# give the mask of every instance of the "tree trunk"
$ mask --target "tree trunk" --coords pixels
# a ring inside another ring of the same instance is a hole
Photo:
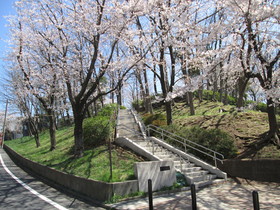
[[[227,84],[225,87],[224,93],[225,91],[224,96],[223,103],[224,105],[228,105],[228,95]]]
[[[152,114],[153,114],[153,110],[151,100],[150,94],[149,87],[148,79],[146,70],[143,70],[144,72],[145,89],[145,104],[146,104],[145,106],[147,110],[146,111]]]
[[[122,104],[122,99],[121,92],[118,92],[117,97],[117,104],[121,106]]]
[[[185,93],[184,97],[185,99],[186,105],[189,106],[189,97],[188,93],[189,92]]]
[[[219,98],[215,97],[218,95],[215,93],[218,93],[218,80],[216,72],[213,77],[214,77],[213,82],[213,96],[212,100],[215,101],[219,101]]]
[[[30,118],[29,117],[29,121],[28,119],[29,123],[31,132],[34,136],[37,149],[39,146],[40,148],[40,142],[38,130],[34,121]]]
[[[167,101],[169,102],[165,102],[166,115],[167,119],[167,125],[171,125],[172,123],[172,101]]]
[[[190,115],[195,115],[195,110],[193,102],[193,92],[188,92],[188,96],[190,109]]]
[[[269,124],[269,132],[274,134],[278,132],[278,128],[276,116],[275,107],[272,99],[270,97],[267,101],[267,109]]]
[[[153,82],[155,95],[158,95],[157,86],[156,82],[156,78],[157,78],[155,73],[154,72]]]
[[[166,70],[163,64],[164,62],[164,50],[162,47],[160,50],[160,62],[159,66],[160,72],[160,81],[162,90],[163,98],[165,98],[167,97],[168,89],[168,82],[166,76]],[[167,121],[167,125],[171,125],[172,123],[172,101],[166,101],[165,104],[165,108]]]
[[[269,139],[267,140],[271,140],[277,145],[278,149],[280,149],[280,145],[279,130],[277,123],[276,114],[274,104],[272,99],[270,97],[267,101],[267,109],[269,124],[269,130],[268,135],[269,133]]]
[[[50,151],[52,151],[56,149],[56,128],[55,119],[54,112],[52,110],[48,110],[47,113],[48,113],[49,125],[50,143],[51,141]]]
[[[145,112],[148,112],[148,106],[146,102],[146,95],[142,79],[141,75],[139,70],[136,70],[136,77],[139,84],[140,90],[140,97],[142,98],[144,107],[145,108]]]
[[[75,145],[74,156],[77,157],[82,157],[83,155],[84,148],[83,135],[83,116],[82,112],[76,111],[74,112],[77,112],[73,114],[75,115],[74,122],[75,126],[74,127],[74,137]]]
[[[239,94],[237,104],[237,108],[240,108],[244,106],[244,100],[243,100],[246,89],[247,84],[249,80],[248,78],[240,78],[239,81],[238,90]]]
[[[195,114],[195,111],[193,101],[193,92],[187,92],[185,96],[186,100],[186,104],[190,106],[190,114],[193,115]],[[186,68],[187,68],[186,62],[184,58],[182,58],[181,61],[182,68],[182,72],[185,78],[185,85],[189,85],[190,84],[189,80],[189,76]]]
[[[221,103],[222,102],[223,102],[224,88],[223,89],[224,83],[224,82],[222,78],[220,76],[220,87],[219,91],[220,99],[219,97]]]
[[[203,100],[203,87],[199,87],[198,92],[198,96],[199,102],[200,104]]]

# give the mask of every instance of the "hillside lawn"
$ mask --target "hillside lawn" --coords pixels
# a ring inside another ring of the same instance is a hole
[[[108,182],[117,182],[134,179],[134,163],[136,162],[143,161],[143,159],[129,151],[115,145],[112,146],[112,151],[113,173],[112,179],[110,179],[109,152],[107,144],[102,145],[92,149],[86,149],[82,158],[73,158],[74,137],[73,135],[74,127],[66,127],[58,130],[56,135],[57,139],[57,148],[53,151],[49,151],[50,146],[49,133],[46,131],[41,133],[40,136],[41,147],[37,148],[36,149],[34,137],[25,137],[18,139],[7,141],[4,143],[26,158],[36,162],[66,173],[90,179]]]
[[[220,102],[206,101],[199,103],[199,101],[195,99],[194,103],[195,109],[195,115],[190,117],[190,110],[188,106],[183,102],[178,102],[174,103],[172,112],[173,118],[173,124],[174,124],[180,127],[187,127],[198,126],[206,129],[215,128],[221,129],[231,135],[234,139],[236,145],[238,149],[238,155],[245,151],[249,147],[257,141],[261,139],[261,135],[269,130],[267,113],[258,111],[249,110],[245,110],[240,112],[236,111],[236,107],[231,105],[224,105]],[[251,156],[247,158],[261,159],[262,158],[273,158],[280,159],[280,151],[274,144],[270,144],[265,147],[259,151],[257,151]],[[154,109],[154,114],[160,114],[165,115],[164,106],[160,108]],[[280,123],[280,115],[277,116],[278,124]],[[141,115],[144,115],[143,111]]]

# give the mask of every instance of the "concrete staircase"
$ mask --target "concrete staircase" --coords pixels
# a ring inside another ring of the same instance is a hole
[[[143,137],[141,130],[141,125],[136,116],[135,116],[128,110],[120,110],[119,115],[117,130],[117,137],[116,142],[122,145],[130,148],[137,153],[146,157],[151,160],[160,160],[158,161],[169,160],[174,161],[175,169],[179,172],[185,175],[188,184],[194,184],[198,187],[202,187],[214,183],[225,181],[227,177],[227,175],[215,167],[208,164],[189,154],[187,154],[158,139],[154,137]]]

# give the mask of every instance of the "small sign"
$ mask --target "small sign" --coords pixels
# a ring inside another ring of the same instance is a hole
[[[170,166],[161,166],[160,169],[160,171],[166,171],[170,170]]]

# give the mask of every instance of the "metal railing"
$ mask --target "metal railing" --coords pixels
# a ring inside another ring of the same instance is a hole
[[[156,132],[154,133],[160,134],[162,142],[163,141],[165,141],[165,137],[170,139],[179,144],[180,145],[182,145],[185,151],[183,152],[187,153],[187,148],[188,148],[192,149],[213,159],[215,164],[215,167],[217,167],[217,161],[221,161],[219,162],[223,163],[224,156],[220,153],[201,145],[189,140],[172,133],[165,130],[159,127],[152,125],[148,125],[146,128],[146,132],[148,137],[150,137],[150,135],[151,131]]]

